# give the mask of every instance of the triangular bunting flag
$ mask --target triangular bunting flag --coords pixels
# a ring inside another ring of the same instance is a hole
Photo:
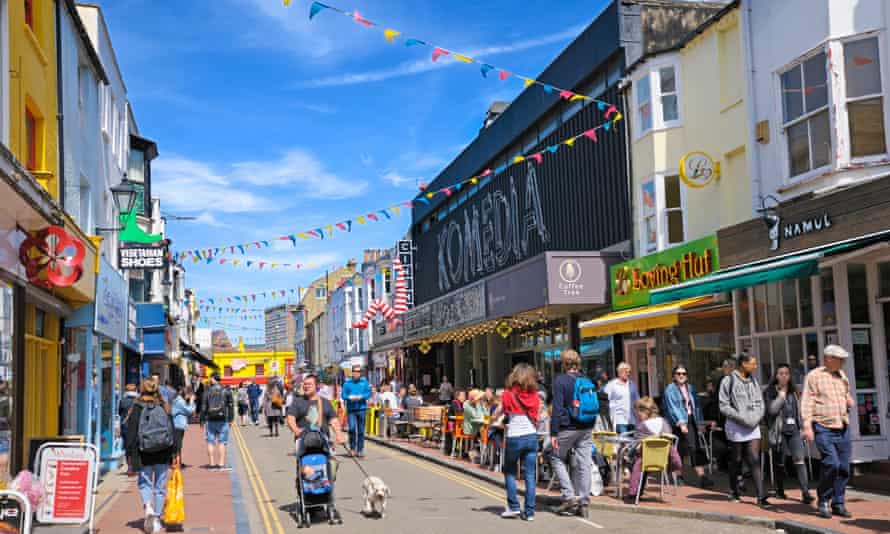
[[[596,130],[597,129],[593,128],[584,132],[583,135],[589,138],[591,141],[596,142],[597,140]]]
[[[502,81],[506,80],[510,75],[510,72],[509,72],[505,70],[501,69],[499,73],[499,79]]]
[[[482,64],[480,68],[481,73],[483,77],[487,78],[488,72],[489,72],[495,68],[491,65],[487,64]]]
[[[419,45],[423,45],[427,44],[425,42],[418,39],[410,38],[409,37],[406,41],[406,46],[409,47]]]
[[[319,12],[330,7],[317,1],[311,4],[310,9],[309,19],[312,20]]]
[[[392,43],[397,36],[400,35],[401,32],[391,29],[385,29],[384,31],[384,35],[385,39],[388,43]]]
[[[463,62],[469,64],[473,63],[473,59],[467,56],[458,53],[454,53],[452,56],[455,60]]]
[[[432,62],[436,62],[440,56],[444,55],[448,55],[451,53],[450,52],[446,50],[439,47],[436,47],[432,53]]]

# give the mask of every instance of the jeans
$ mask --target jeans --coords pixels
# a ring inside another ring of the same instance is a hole
[[[250,415],[251,419],[254,424],[258,424],[259,420],[259,408],[258,399],[251,399],[249,402],[249,407]]]
[[[558,437],[559,448],[551,454],[551,463],[554,471],[559,481],[563,500],[569,500],[578,497],[583,505],[589,504],[590,498],[592,460],[592,428],[560,431]],[[570,451],[574,451],[572,472],[570,477],[566,463]]]
[[[218,443],[223,445],[227,445],[229,433],[229,425],[227,421],[223,420],[224,421],[207,421],[205,425],[205,439],[208,444],[214,444]]]
[[[849,425],[842,430],[830,429],[817,424],[813,425],[815,443],[822,457],[821,477],[818,486],[818,498],[819,504],[830,504],[836,507],[845,505],[845,490],[850,478],[850,468],[851,446]]]
[[[504,456],[504,471],[508,508],[514,511],[521,510],[517,495],[516,473],[514,470],[519,462],[521,462],[525,485],[525,495],[524,512],[527,517],[533,517],[535,509],[536,485],[537,435],[533,434],[507,438]]]
[[[355,452],[359,453],[363,452],[364,446],[365,419],[366,415],[365,410],[353,411],[348,412],[349,440],[350,449]]]
[[[165,499],[168,469],[168,464],[164,464],[146,465],[141,468],[138,479],[138,487],[143,504],[152,506],[152,510],[155,515],[163,515]]]

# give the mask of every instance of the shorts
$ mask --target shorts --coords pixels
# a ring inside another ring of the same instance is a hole
[[[218,443],[224,445],[226,445],[228,441],[229,431],[229,425],[227,421],[208,421],[205,426],[205,437],[208,444],[213,444]]]
[[[181,453],[183,441],[185,430],[183,429],[174,429],[174,447],[177,454]]]
[[[248,405],[246,404],[240,404],[239,402],[238,407],[238,414],[239,416],[243,416],[247,414],[248,412]]]

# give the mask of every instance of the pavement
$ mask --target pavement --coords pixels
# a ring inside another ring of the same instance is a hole
[[[676,496],[673,488],[667,489],[664,503],[658,497],[657,485],[651,485],[637,506],[616,498],[614,486],[608,486],[603,495],[592,499],[591,519],[606,511],[621,511],[662,517],[707,519],[713,521],[730,521],[790,532],[847,532],[853,534],[890,532],[890,500],[887,496],[851,490],[847,492],[847,507],[855,516],[851,519],[834,518],[828,521],[816,515],[814,507],[801,504],[799,490],[788,488],[787,493],[792,500],[785,501],[770,499],[776,505],[773,511],[766,511],[757,506],[753,496],[743,497],[743,503],[729,503],[726,477],[714,476],[717,484],[713,490],[703,490],[693,486],[682,486]],[[372,438],[373,442],[443,467],[500,487],[504,484],[502,475],[469,462],[455,459],[442,453],[439,449],[404,440]],[[548,492],[538,488],[538,503],[556,503],[560,497],[557,491]],[[688,473],[687,480],[694,481],[695,475]]]

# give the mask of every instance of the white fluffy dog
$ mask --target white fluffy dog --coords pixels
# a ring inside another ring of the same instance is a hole
[[[364,479],[362,486],[364,501],[364,506],[361,512],[367,516],[376,515],[381,518],[385,518],[385,511],[388,497],[390,496],[390,491],[387,485],[378,477],[373,476]]]

